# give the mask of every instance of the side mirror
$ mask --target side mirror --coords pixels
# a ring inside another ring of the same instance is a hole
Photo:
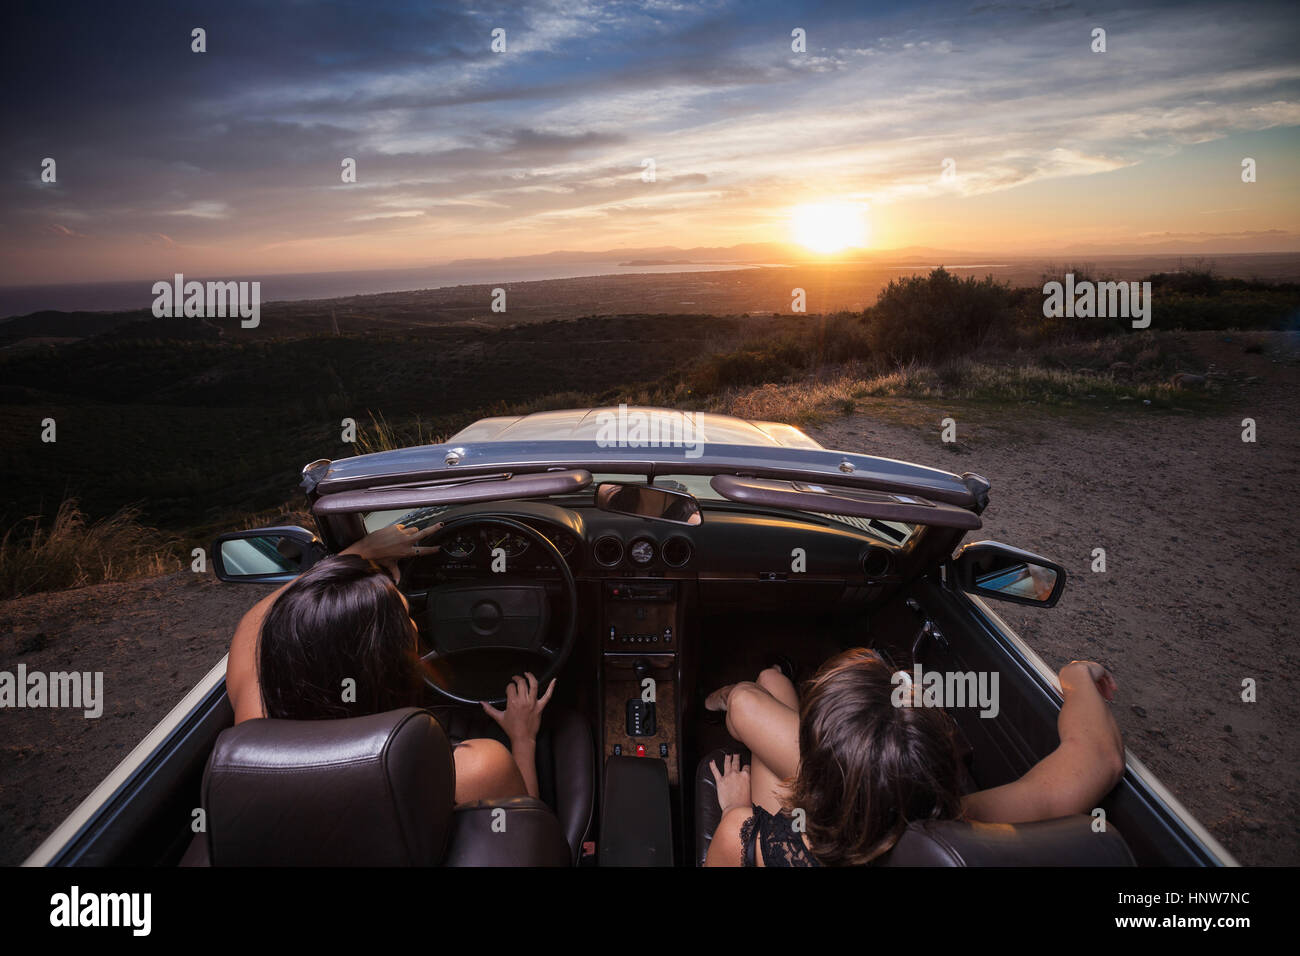
[[[213,544],[211,552],[214,570],[220,580],[229,582],[280,583],[288,582],[318,562],[327,553],[322,543],[311,531],[295,526],[284,526],[232,532],[219,536]]]
[[[957,583],[961,590],[1015,603],[1047,607],[1055,606],[1064,590],[1067,573],[1062,566],[1032,553],[991,541],[966,544],[955,554],[953,566]]]

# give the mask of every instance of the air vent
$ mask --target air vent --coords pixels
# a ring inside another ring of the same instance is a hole
[[[665,564],[674,568],[682,568],[692,559],[694,547],[688,538],[678,535],[667,539],[662,548],[662,558]]]
[[[596,540],[593,546],[592,554],[597,563],[605,567],[614,567],[622,561],[624,553],[624,548],[621,540],[616,537],[607,535]]]
[[[862,560],[863,571],[868,579],[878,578],[890,574],[893,568],[893,555],[886,549],[873,547],[868,549]]]

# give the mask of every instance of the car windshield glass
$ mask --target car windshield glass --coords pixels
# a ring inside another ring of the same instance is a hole
[[[831,514],[807,509],[806,513],[829,519],[867,533],[892,544],[902,544],[910,538],[917,526],[900,522]],[[402,520],[409,524],[421,525],[436,520],[438,515],[455,507],[454,505],[440,505],[424,508],[375,511],[363,515],[363,522],[368,533]],[[666,475],[655,477],[655,485],[689,493],[703,503],[727,501],[711,485],[709,475]],[[625,474],[598,474],[593,474],[592,485],[577,495],[565,496],[590,501],[594,500],[594,488],[602,482],[635,482],[639,480],[637,476]]]

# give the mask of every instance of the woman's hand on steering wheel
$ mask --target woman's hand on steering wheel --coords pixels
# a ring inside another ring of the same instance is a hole
[[[343,550],[342,554],[353,554],[374,561],[389,570],[396,582],[400,579],[398,561],[415,556],[437,553],[440,549],[438,545],[420,546],[419,542],[436,533],[444,525],[441,521],[422,529],[397,523],[376,530]]]
[[[506,710],[499,710],[487,702],[482,702],[483,710],[497,722],[513,744],[522,741],[535,741],[539,731],[542,712],[551,698],[556,682],[553,677],[544,695],[538,696],[539,681],[530,671],[521,676],[515,676],[506,689]]]

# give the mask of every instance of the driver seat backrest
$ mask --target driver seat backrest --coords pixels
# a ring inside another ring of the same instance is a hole
[[[182,865],[251,866],[428,866],[442,863],[477,864],[567,865],[569,858],[562,830],[549,809],[530,798],[490,801],[455,810],[455,766],[448,736],[430,713],[420,708],[407,708],[349,719],[304,721],[254,719],[221,732],[203,777],[202,800],[207,822],[206,847],[192,847]]]
[[[548,707],[537,741],[536,762],[541,800],[553,810],[566,836],[574,864],[580,859],[593,819],[595,779],[595,748],[590,725],[580,713],[553,701]],[[478,737],[497,740],[508,747],[511,743],[497,723],[486,716],[480,706],[434,705],[430,709],[453,741]]]

